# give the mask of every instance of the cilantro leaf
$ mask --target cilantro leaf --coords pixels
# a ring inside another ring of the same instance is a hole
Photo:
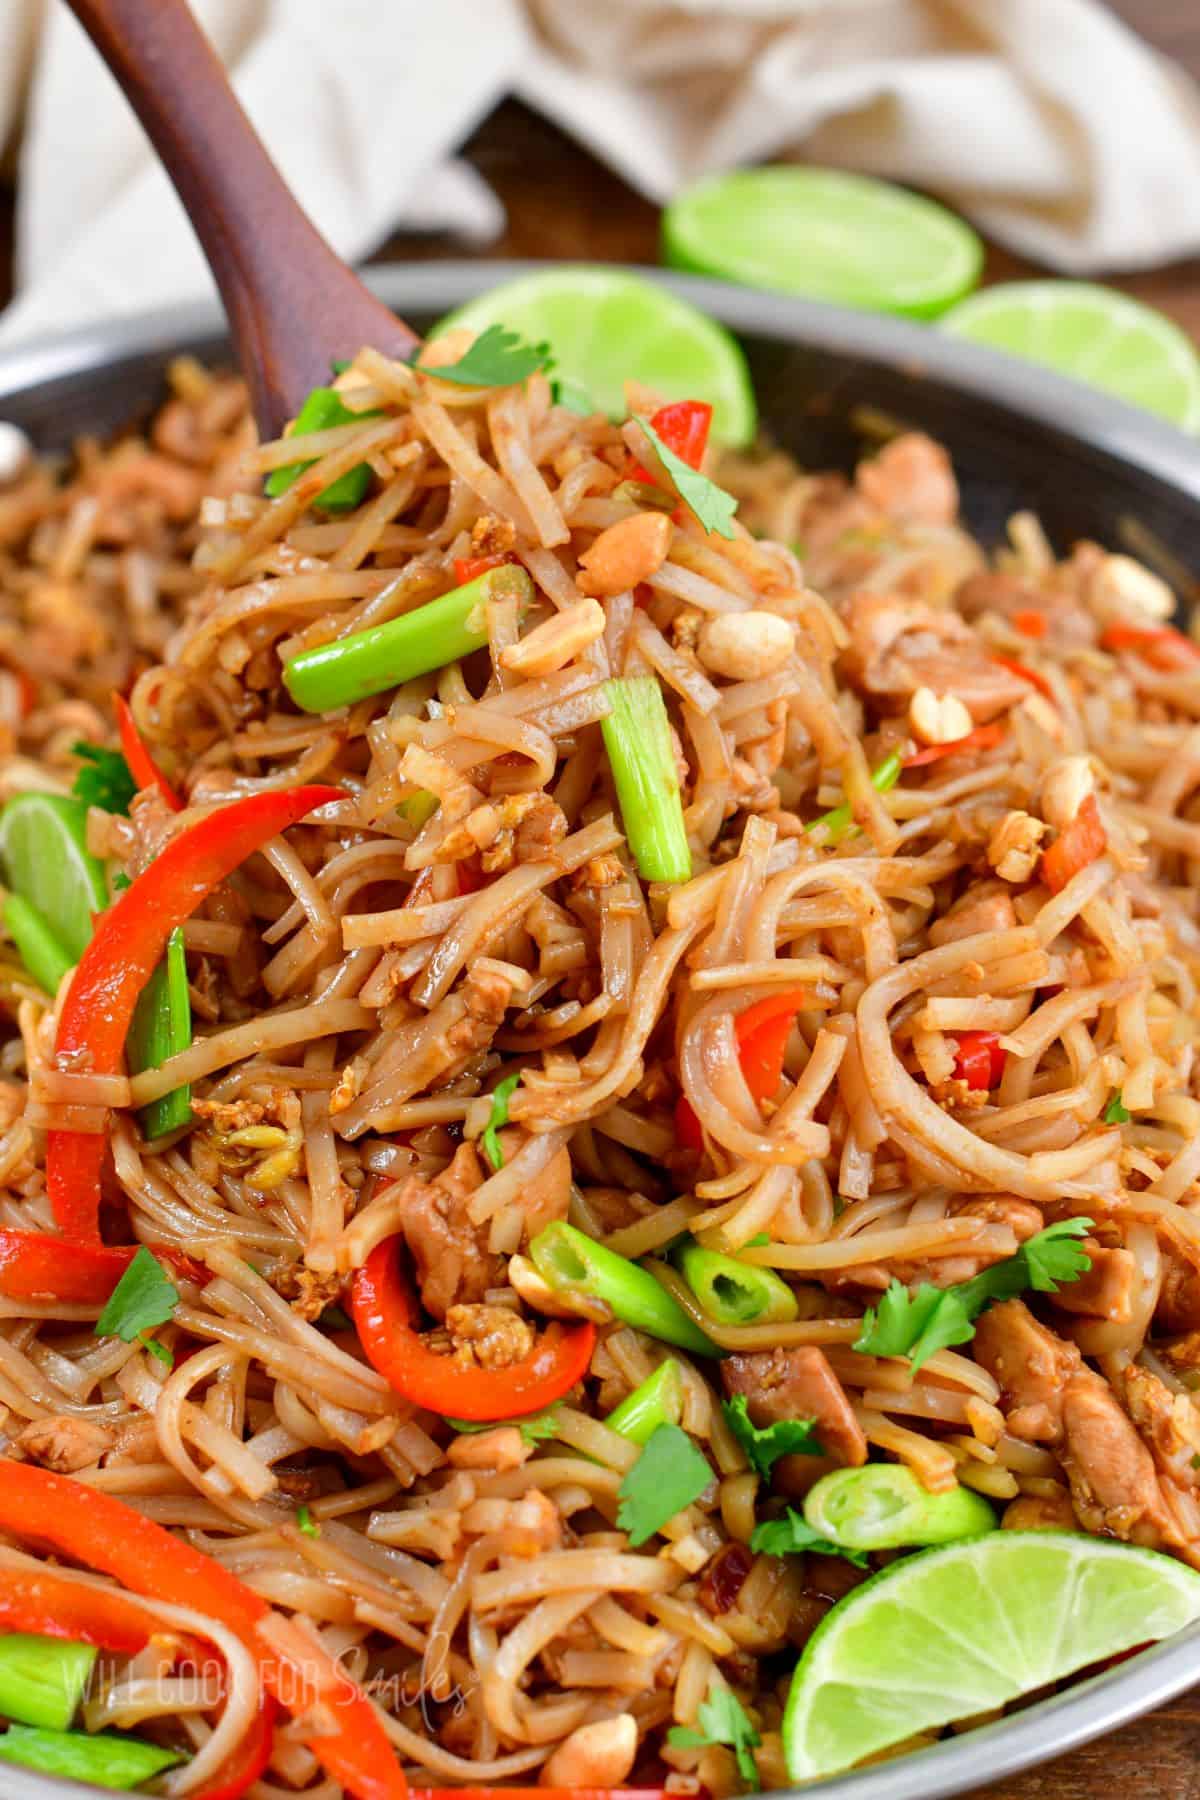
[[[504,1158],[497,1134],[500,1128],[507,1124],[509,1118],[508,1101],[521,1080],[522,1071],[518,1071],[500,1082],[492,1092],[492,1105],[490,1117],[481,1138],[484,1153],[493,1170],[498,1171],[504,1166]]]
[[[172,1318],[180,1295],[159,1262],[145,1247],[141,1245],[117,1283],[93,1329],[97,1336],[116,1335],[126,1342],[133,1342],[144,1332],[150,1331]]]
[[[84,765],[77,773],[72,790],[73,794],[87,804],[115,814],[128,814],[130,804],[138,789],[123,753],[85,741],[77,741],[72,747],[72,753],[83,761]]]
[[[517,1427],[525,1444],[532,1446],[539,1442],[554,1437],[557,1430],[557,1406],[552,1406],[540,1412],[523,1417],[492,1421],[472,1421],[446,1416],[446,1422],[460,1435],[476,1434],[493,1430],[505,1425]]]
[[[815,1554],[841,1556],[862,1570],[870,1568],[866,1552],[837,1545],[825,1539],[810,1526],[801,1514],[789,1507],[783,1517],[756,1525],[750,1544],[751,1551],[777,1556],[810,1552]]]
[[[315,1538],[320,1536],[320,1526],[313,1518],[308,1503],[303,1503],[296,1509],[296,1523],[300,1532],[307,1537]]]
[[[777,1459],[788,1454],[824,1455],[823,1448],[813,1432],[814,1419],[781,1420],[763,1428],[755,1427],[749,1417],[746,1395],[739,1395],[723,1403],[723,1412],[735,1437],[744,1450],[753,1468],[762,1476],[768,1477]]]
[[[697,1727],[673,1726],[668,1733],[668,1742],[677,1747],[700,1748],[718,1744],[732,1747],[742,1779],[756,1792],[761,1785],[752,1750],[761,1743],[760,1735],[734,1694],[727,1687],[713,1683],[708,1696],[697,1708]]]
[[[425,374],[463,385],[485,387],[505,387],[521,382],[538,369],[547,369],[554,366],[549,344],[544,341],[534,345],[522,343],[518,333],[499,323],[487,327],[456,362],[427,368],[419,364]]]
[[[628,1535],[631,1546],[639,1546],[660,1530],[663,1525],[700,1496],[714,1479],[712,1467],[686,1434],[677,1424],[662,1424],[655,1431],[619,1486],[618,1524]]]
[[[174,1353],[170,1347],[150,1336],[143,1335],[138,1341],[147,1352],[170,1369],[174,1369],[175,1361]]]
[[[1122,1096],[1119,1092],[1113,1095],[1103,1114],[1103,1119],[1106,1124],[1115,1124],[1129,1122],[1132,1116],[1123,1103]]]
[[[974,1336],[974,1321],[987,1306],[1030,1290],[1053,1293],[1063,1283],[1077,1280],[1091,1265],[1091,1259],[1077,1242],[1093,1225],[1091,1218],[1072,1218],[1056,1222],[1028,1239],[1014,1255],[984,1270],[969,1281],[942,1289],[923,1282],[912,1295],[904,1284],[894,1279],[875,1308],[868,1308],[853,1349],[867,1354],[908,1357],[914,1373],[939,1349],[967,1342]]]
[[[732,521],[737,509],[737,500],[725,490],[693,468],[668,447],[643,415],[635,415],[636,421],[644,432],[677,493],[705,529],[727,539],[734,539]]]

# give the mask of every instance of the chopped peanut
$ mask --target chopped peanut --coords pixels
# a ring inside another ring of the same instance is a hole
[[[1003,880],[1016,884],[1030,880],[1038,860],[1040,843],[1046,829],[1044,822],[1022,810],[1011,810],[992,831],[987,846],[987,860]]]
[[[1093,610],[1104,624],[1137,624],[1147,621],[1161,623],[1171,619],[1176,607],[1175,594],[1164,580],[1133,558],[1122,554],[1112,554],[1104,557],[1089,583],[1088,594]]]
[[[530,631],[518,642],[505,648],[499,657],[502,666],[514,672],[531,678],[540,677],[561,669],[605,631],[605,613],[596,599],[586,598],[545,620]]]
[[[718,614],[707,621],[700,631],[697,642],[698,658],[707,669],[732,680],[759,679],[783,669],[794,649],[794,629],[786,619],[765,610],[750,611]]]
[[[659,512],[640,512],[605,529],[580,557],[581,573],[577,583],[583,592],[604,597],[613,596],[631,589],[656,573],[666,559],[674,528],[669,516]]]
[[[578,1727],[565,1738],[544,1765],[539,1778],[541,1785],[558,1788],[618,1787],[629,1777],[636,1754],[639,1734],[635,1718],[628,1712]]]
[[[1046,822],[1059,831],[1064,830],[1075,817],[1083,803],[1094,791],[1095,784],[1089,759],[1082,755],[1072,755],[1060,758],[1050,765],[1043,777],[1041,788],[1041,810]]]
[[[921,686],[912,694],[908,711],[909,724],[914,736],[923,744],[930,746],[956,742],[970,733],[973,727],[972,716],[962,701],[953,695],[939,696],[928,686]]]

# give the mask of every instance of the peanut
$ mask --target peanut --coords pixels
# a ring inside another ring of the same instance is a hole
[[[639,512],[604,530],[580,557],[581,574],[577,582],[581,590],[594,596],[607,597],[623,593],[654,575],[666,559],[674,528],[669,516],[659,512]]]

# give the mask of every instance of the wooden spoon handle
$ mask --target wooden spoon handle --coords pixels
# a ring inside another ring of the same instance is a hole
[[[373,295],[331,249],[292,196],[234,94],[220,62],[183,0],[68,0],[134,108],[186,208],[222,295],[261,435],[276,437],[312,387],[328,381],[331,360],[352,357],[365,343],[394,356],[409,356],[420,339]]]

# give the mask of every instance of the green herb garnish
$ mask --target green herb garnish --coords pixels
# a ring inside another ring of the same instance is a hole
[[[77,773],[72,788],[73,794],[87,804],[115,814],[128,814],[131,801],[137,792],[137,787],[123,753],[85,741],[77,741],[72,747],[72,753],[83,761],[84,765]]]
[[[668,1732],[668,1742],[676,1747],[703,1748],[713,1745],[725,1745],[733,1750],[741,1777],[756,1792],[761,1784],[752,1751],[761,1741],[759,1734],[734,1694],[726,1686],[714,1684],[710,1689],[708,1698],[697,1708],[697,1727],[674,1726]]]
[[[620,1484],[617,1523],[628,1535],[631,1546],[642,1545],[678,1513],[698,1499],[715,1477],[711,1466],[682,1428],[671,1423],[660,1425]]]
[[[1118,1092],[1112,1097],[1103,1114],[1103,1119],[1106,1124],[1122,1124],[1130,1121],[1132,1115],[1124,1106],[1121,1094]]]
[[[634,415],[680,498],[688,506],[704,529],[727,539],[733,539],[735,535],[732,524],[738,505],[736,498],[693,468],[666,445],[647,418],[641,415]]]
[[[942,1288],[923,1282],[912,1295],[904,1284],[894,1279],[875,1308],[867,1309],[861,1332],[853,1347],[859,1352],[882,1356],[907,1356],[915,1373],[937,1350],[968,1342],[974,1335],[974,1320],[991,1304],[1011,1298],[1029,1289],[1053,1293],[1061,1284],[1077,1280],[1092,1264],[1077,1242],[1094,1224],[1088,1217],[1058,1221],[1032,1237],[1014,1255],[985,1270],[968,1282]]]
[[[430,367],[420,366],[422,373],[462,385],[485,387],[507,387],[521,382],[538,369],[547,369],[554,365],[549,344],[544,342],[533,345],[522,343],[518,333],[499,323],[487,327],[456,362]]]
[[[94,1327],[95,1335],[101,1337],[114,1335],[126,1342],[140,1341],[143,1347],[159,1360],[173,1367],[174,1357],[170,1349],[145,1335],[171,1319],[180,1296],[159,1262],[145,1247],[141,1246],[117,1283]]]
[[[832,1542],[811,1527],[800,1513],[789,1507],[782,1518],[758,1524],[752,1534],[750,1547],[754,1552],[778,1556],[806,1553],[844,1557],[861,1570],[870,1567],[865,1551],[844,1547]]]
[[[763,1477],[769,1476],[776,1461],[787,1454],[824,1455],[824,1450],[814,1433],[814,1419],[780,1420],[762,1428],[756,1427],[750,1420],[746,1395],[739,1395],[723,1403],[723,1411],[732,1432],[745,1452],[752,1467]]]
[[[531,1446],[554,1437],[557,1429],[557,1405],[521,1418],[485,1421],[472,1421],[446,1416],[446,1422],[461,1436],[488,1432],[506,1426],[517,1426],[524,1444]]]

